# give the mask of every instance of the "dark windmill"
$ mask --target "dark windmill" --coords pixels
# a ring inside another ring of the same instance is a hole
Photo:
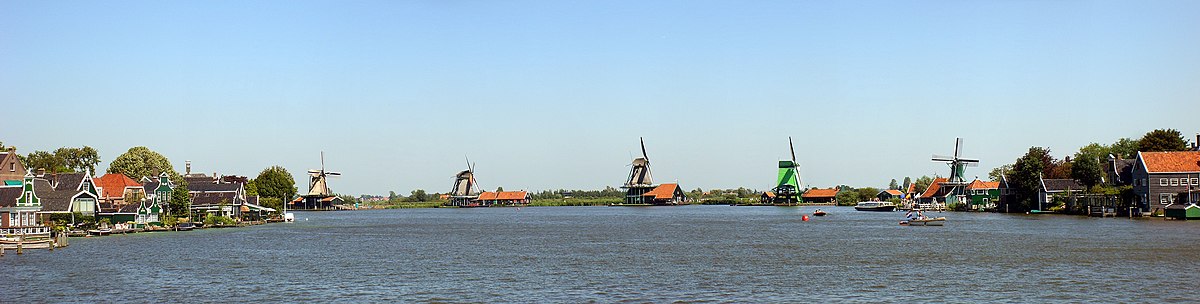
[[[474,177],[474,171],[473,167],[468,158],[467,163],[467,170],[461,171],[456,175],[454,185],[449,195],[449,199],[448,206],[467,207],[475,206],[477,200],[480,192],[476,181]]]
[[[952,157],[948,156],[932,155],[932,161],[937,162],[944,162],[950,167],[951,171],[949,178],[946,182],[941,183],[941,189],[939,194],[946,195],[947,200],[954,199],[946,203],[962,201],[966,200],[966,187],[969,183],[965,178],[965,167],[978,167],[979,160],[961,157],[962,147],[962,138],[956,138],[955,151]]]
[[[620,187],[626,190],[626,195],[624,201],[624,205],[647,205],[652,204],[653,198],[646,196],[645,194],[655,188],[650,168],[650,163],[646,151],[643,138],[639,138],[641,145],[642,157],[634,159],[631,164],[631,170],[625,183]]]
[[[293,206],[294,209],[309,210],[328,210],[333,208],[333,205],[341,203],[341,198],[335,195],[333,191],[328,186],[327,181],[329,177],[336,177],[342,174],[339,172],[333,172],[325,170],[324,154],[322,150],[321,155],[321,169],[312,169],[307,172],[310,178],[309,185],[309,192],[296,200],[297,206]]]
[[[790,206],[798,205],[800,201],[800,191],[802,184],[799,175],[799,166],[796,160],[794,148],[791,137],[789,137],[789,146],[791,154],[791,160],[779,160],[777,180],[776,186],[772,190],[774,194],[772,201],[773,205]]]

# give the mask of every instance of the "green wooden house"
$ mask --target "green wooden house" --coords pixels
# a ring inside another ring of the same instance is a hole
[[[147,198],[141,201],[136,210],[136,215],[135,224],[139,227],[143,227],[147,225],[162,225],[162,221],[166,215],[174,186],[167,174],[164,172],[158,176],[157,182],[149,182],[144,185],[145,192],[149,194]]]
[[[999,202],[1001,194],[1000,182],[986,182],[976,179],[967,186],[967,209],[978,211],[994,209]]]

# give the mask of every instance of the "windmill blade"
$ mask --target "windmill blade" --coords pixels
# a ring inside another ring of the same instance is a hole
[[[320,171],[315,169],[311,169],[307,171],[308,173],[313,174],[318,174],[322,172]]]
[[[963,164],[967,167],[977,167],[979,166],[978,162],[967,162]]]
[[[937,155],[932,155],[932,161],[954,161],[955,159],[951,157],[947,156]]]
[[[324,172],[325,170],[324,152],[322,150],[321,152],[321,171]]]
[[[793,166],[795,166],[796,162],[796,157],[794,149],[794,145],[793,144],[792,139],[789,135],[789,146],[791,153]]]
[[[977,159],[959,158],[958,161],[965,162],[973,163],[977,163],[980,161]]]
[[[339,172],[326,172],[326,175],[333,176],[338,176],[343,175]]]
[[[961,138],[956,138],[955,151],[954,155],[956,159],[957,158],[962,155],[961,154],[962,140]]]
[[[648,157],[645,146],[644,142],[644,138],[640,137],[639,138],[641,145],[641,149],[643,154],[643,158],[647,160],[648,162]]]

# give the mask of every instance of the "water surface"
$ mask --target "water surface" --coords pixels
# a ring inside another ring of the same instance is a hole
[[[682,206],[678,207],[572,207],[384,210],[347,212],[298,212],[296,223],[249,227],[72,239],[68,248],[0,257],[0,302],[173,302],[183,300],[206,302],[318,301],[497,302],[788,302],[811,301],[864,302],[1086,302],[1195,302],[1189,286],[1199,282],[1200,222],[972,213],[943,213],[950,219],[946,227],[905,227],[897,225],[902,213],[858,212],[846,207],[821,207],[832,215],[800,221],[816,208],[774,207]]]

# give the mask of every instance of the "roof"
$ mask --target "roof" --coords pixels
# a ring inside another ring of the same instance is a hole
[[[906,193],[914,193],[914,195],[916,191],[915,187],[915,183],[909,183],[908,188],[906,191]]]
[[[234,192],[238,190],[241,186],[241,184],[235,183],[224,183],[216,184],[218,183],[207,182],[209,183],[188,184],[188,188],[189,192]]]
[[[940,187],[941,183],[949,182],[947,178],[935,178],[931,184],[927,187],[926,191],[921,194],[920,198],[932,198],[940,191]]]
[[[491,192],[485,191],[478,196],[478,200],[524,200],[527,196],[527,191],[509,191]]]
[[[54,184],[56,190],[75,190],[82,182],[85,176],[85,173],[59,173],[55,174],[49,174],[44,177]],[[75,194],[74,192],[70,194]]]
[[[240,204],[241,202],[237,200],[236,193],[230,192],[211,192],[209,193],[198,193],[193,196],[192,201],[193,205],[218,205],[223,203],[226,204]]]
[[[0,208],[7,207],[12,207],[16,206],[17,201],[23,193],[23,187],[4,186],[6,187],[0,187]]]
[[[662,184],[647,193],[643,194],[643,196],[652,196],[656,199],[661,199],[665,200],[674,198],[674,195],[678,189],[678,184],[670,183],[665,183],[667,184]]]
[[[986,182],[976,179],[967,186],[967,190],[988,189],[998,189],[1000,186],[1000,182]]]
[[[903,194],[901,191],[892,189],[888,189],[888,190],[881,191],[880,193],[887,193],[894,196],[902,196]]]
[[[101,196],[105,198],[116,198],[124,196],[124,191],[126,187],[139,187],[143,186],[136,181],[120,173],[109,173],[94,179],[96,186],[103,189]]]
[[[775,193],[768,191],[766,192],[764,192],[763,195],[769,197],[773,198],[777,196]]]
[[[69,210],[71,197],[78,193],[70,186],[63,187],[68,189],[58,190],[50,186],[50,181],[40,178],[34,178],[34,188],[35,194],[40,200],[42,207],[42,211],[60,211],[64,212]]]
[[[1156,173],[1187,172],[1200,172],[1200,152],[1196,151],[1179,151],[1175,152],[1139,152],[1138,156],[1145,167],[1147,172]]]
[[[829,189],[820,189],[814,188],[810,189],[803,194],[802,195],[803,198],[809,198],[830,197],[835,197],[840,190],[835,188]]]
[[[1081,191],[1086,189],[1086,186],[1080,182],[1076,180],[1070,179],[1043,179],[1042,182],[1044,186],[1044,190],[1048,192],[1057,192],[1064,191],[1069,189],[1073,191]]]

